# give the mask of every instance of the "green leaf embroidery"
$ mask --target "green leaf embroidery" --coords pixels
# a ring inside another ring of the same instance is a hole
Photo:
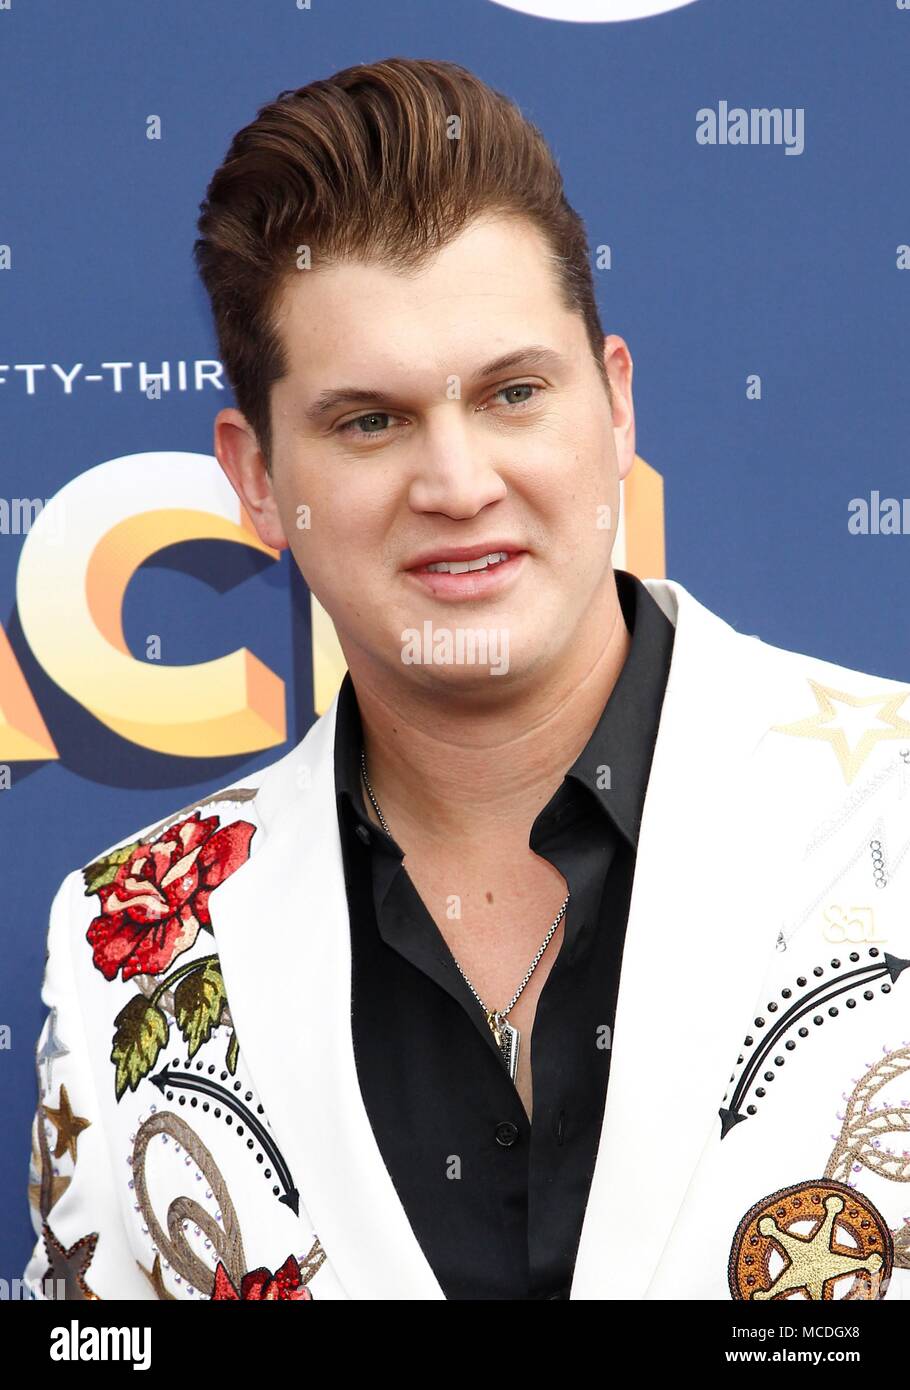
[[[235,1075],[238,1060],[239,1050],[239,1044],[235,1030],[231,1036],[226,1056],[226,1066],[231,1075]]]
[[[174,1009],[175,1019],[188,1046],[189,1057],[193,1057],[202,1045],[210,1038],[212,1029],[218,1025],[226,999],[223,977],[217,963],[211,961],[185,976],[174,990]]]
[[[115,1091],[118,1102],[128,1087],[135,1090],[140,1080],[147,1075],[154,1065],[162,1048],[168,1040],[169,1029],[167,1019],[162,1010],[141,995],[136,995],[116,1017],[111,1061],[116,1065]]]
[[[141,842],[139,840],[121,848],[85,867],[82,871],[86,887],[85,897],[97,893],[100,888],[109,884],[115,879],[119,867],[127,861]]]

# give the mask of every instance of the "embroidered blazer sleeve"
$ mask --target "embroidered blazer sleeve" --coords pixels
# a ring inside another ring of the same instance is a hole
[[[257,830],[253,788],[223,794],[142,833],[65,878],[52,902],[42,998],[48,1010],[36,1050],[38,1103],[32,1129],[31,1214],[37,1241],[23,1278],[35,1298],[87,1299],[312,1300],[309,1283],[325,1258],[244,1062],[227,994],[213,926],[219,888],[248,860]]]
[[[32,1163],[29,1196],[31,1219],[38,1242],[23,1277],[34,1297],[73,1300],[104,1298],[154,1299],[155,1291],[132,1256],[124,1222],[112,1157],[92,1074],[81,1007],[74,983],[73,947],[78,944],[73,931],[73,902],[80,889],[80,874],[74,870],[61,883],[51,906],[42,999],[48,1010],[37,1045],[36,1062],[39,1100],[32,1126]]]

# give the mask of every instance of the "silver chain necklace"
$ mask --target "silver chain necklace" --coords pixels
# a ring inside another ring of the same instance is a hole
[[[570,896],[568,893],[513,997],[504,1009],[496,1011],[489,1010],[456,959],[455,964],[483,1012],[510,1074],[510,1078],[514,1083],[517,1071],[521,1032],[508,1022],[506,1017],[521,996],[566,911]],[[384,832],[391,838],[391,834],[368,778],[366,767],[365,748],[361,747],[361,768],[363,780],[371,802]]]

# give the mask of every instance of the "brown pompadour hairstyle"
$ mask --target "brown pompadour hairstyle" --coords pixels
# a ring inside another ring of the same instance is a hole
[[[238,406],[250,424],[268,466],[271,454],[270,390],[288,372],[286,354],[273,320],[282,289],[298,271],[300,247],[308,247],[313,268],[346,258],[379,261],[399,271],[415,269],[479,215],[511,214],[528,219],[543,234],[565,306],[582,316],[592,353],[612,406],[610,383],[603,364],[603,331],[596,302],[587,237],[582,220],[566,200],[559,168],[541,133],[510,100],[455,63],[394,57],[373,64],[353,66],[296,90],[284,91],[235,136],[201,203],[194,257],[212,306],[222,360]]]

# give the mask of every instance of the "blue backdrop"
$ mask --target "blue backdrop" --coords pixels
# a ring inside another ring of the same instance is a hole
[[[525,14],[582,7],[582,0],[311,0],[159,0],[153,5],[110,0],[0,0],[0,643],[0,767],[9,771],[0,799],[0,1002],[2,1099],[0,1278],[18,1277],[33,1243],[26,1198],[30,1122],[36,1098],[32,1053],[44,1011],[39,998],[50,897],[63,875],[121,837],[276,756],[301,737],[313,716],[308,599],[285,554],[277,562],[217,538],[163,548],[129,583],[123,610],[124,638],[139,661],[150,625],[165,637],[168,664],[195,664],[245,646],[285,681],[287,740],[240,757],[186,758],[157,753],[117,734],[51,676],[30,642],[16,581],[27,536],[16,499],[46,499],[103,462],[149,452],[211,454],[213,414],[229,400],[202,364],[218,358],[207,307],[190,258],[199,200],[233,133],[279,92],[353,64],[395,55],[454,59],[513,97],[550,140],[593,246],[609,245],[613,267],[596,275],[605,330],[624,335],[634,356],[638,451],[664,478],[667,572],[743,632],[870,672],[910,680],[905,590],[909,537],[848,531],[850,499],[909,494],[906,466],[910,196],[902,144],[910,113],[910,12],[896,0],[702,0],[638,21],[581,23]],[[803,123],[801,143],[706,143],[698,135],[723,106],[778,109]],[[37,709],[54,753],[23,757],[23,727],[35,731]],[[169,389],[149,400],[140,372],[159,373],[170,363]],[[147,139],[149,116],[161,117],[161,140]]]

